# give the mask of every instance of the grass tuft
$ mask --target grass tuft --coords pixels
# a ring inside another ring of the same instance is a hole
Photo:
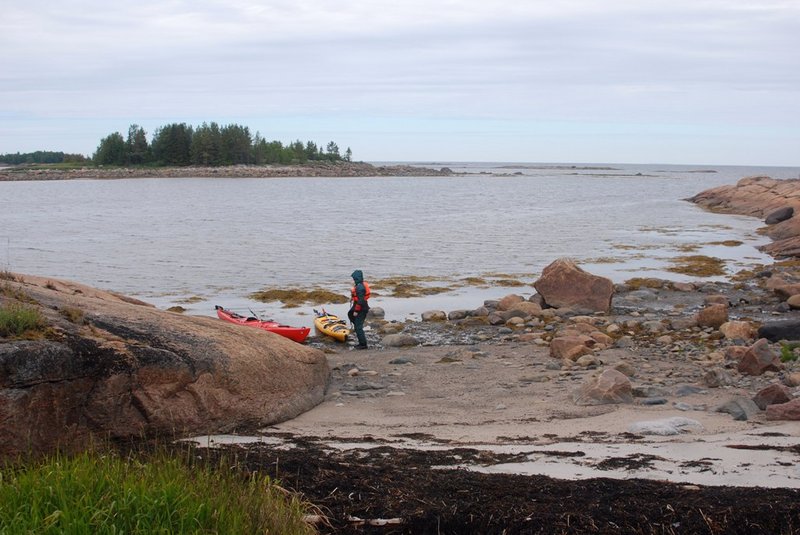
[[[7,270],[0,270],[0,280],[4,280],[14,282],[20,282],[14,274]]]
[[[308,505],[284,491],[267,477],[253,475],[245,476],[239,471],[222,464],[214,466],[162,453],[153,454],[145,459],[125,458],[113,453],[86,452],[71,457],[55,456],[26,465],[0,468],[0,533],[216,533],[220,534],[265,533],[303,534],[315,532],[302,520]]]
[[[59,313],[65,318],[72,323],[80,325],[84,323],[85,316],[83,311],[75,307],[65,306],[59,310]]]
[[[38,309],[19,303],[11,302],[0,307],[0,336],[7,337],[34,337],[44,332],[46,328],[46,321]]]
[[[797,360],[798,356],[794,350],[800,347],[800,343],[795,342],[791,343],[782,343],[780,353],[780,360],[784,363]]]

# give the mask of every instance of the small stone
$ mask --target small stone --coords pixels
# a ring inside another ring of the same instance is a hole
[[[751,419],[758,414],[759,410],[758,406],[749,398],[738,396],[721,405],[714,410],[717,412],[728,413],[737,421],[746,421]]]
[[[662,405],[667,403],[667,399],[662,397],[652,397],[650,398],[645,398],[640,400],[640,404],[650,406],[658,405]]]

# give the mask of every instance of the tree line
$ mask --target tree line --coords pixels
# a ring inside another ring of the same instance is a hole
[[[338,145],[331,140],[324,148],[311,141],[303,142],[298,140],[285,144],[279,141],[267,141],[258,133],[252,135],[248,127],[235,124],[221,126],[214,122],[204,123],[196,128],[184,123],[172,123],[156,129],[149,143],[143,128],[136,124],[130,125],[126,138],[119,131],[102,138],[90,161],[96,165],[135,166],[187,166],[191,165],[218,166],[245,164],[282,164],[305,163],[309,161],[352,161],[352,150],[348,147],[343,155]],[[38,151],[30,153],[0,154],[0,162],[13,165],[31,164],[87,163],[90,159],[80,154],[68,154],[63,152]]]
[[[214,122],[204,124],[195,127],[182,123],[173,123],[157,128],[149,144],[144,129],[136,124],[130,125],[126,139],[120,132],[112,133],[101,140],[92,158],[95,165],[120,165],[187,166],[191,165],[218,166],[245,164],[281,164],[304,163],[311,161],[352,161],[352,150],[348,147],[343,155],[337,144],[331,140],[324,148],[311,141],[303,142],[299,140],[284,145],[281,141],[267,141],[258,133],[251,135],[249,128],[235,124],[221,126]]]
[[[29,153],[10,153],[0,155],[0,162],[12,165],[27,164],[42,164],[65,163],[83,163],[88,160],[84,155],[50,151],[37,151]]]

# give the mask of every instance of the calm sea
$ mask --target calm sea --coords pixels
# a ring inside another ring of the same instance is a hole
[[[482,277],[489,282],[509,275],[531,283],[543,267],[559,257],[573,257],[586,270],[622,281],[638,275],[688,280],[664,271],[670,258],[686,254],[687,246],[700,246],[694,253],[726,258],[730,272],[770,260],[754,248],[766,240],[754,233],[762,222],[752,218],[708,213],[683,200],[705,189],[734,182],[745,176],[763,174],[778,178],[798,178],[800,168],[777,168],[598,164],[535,164],[426,162],[421,166],[446,167],[469,175],[444,178],[299,178],[265,179],[209,178],[0,182],[0,267],[13,271],[72,280],[134,296],[164,308],[181,304],[190,314],[213,315],[215,303],[243,311],[250,309],[280,321],[311,324],[311,306],[294,309],[251,301],[248,294],[266,288],[318,287],[347,294],[353,269],[362,269],[369,280],[411,275],[441,278],[428,284],[442,286],[467,277]],[[529,295],[534,289],[492,286],[463,286],[441,295],[409,299],[375,297],[372,306],[383,306],[389,319],[404,319],[429,309],[475,308],[485,300],[513,292]],[[329,311],[344,315],[346,304],[328,307]],[[743,242],[738,247],[717,244],[729,239]]]

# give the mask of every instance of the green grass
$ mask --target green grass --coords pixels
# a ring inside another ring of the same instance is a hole
[[[781,343],[780,360],[784,363],[797,360],[798,356],[794,353],[794,349],[800,347],[800,343],[794,342],[790,343]]]
[[[240,471],[223,464],[216,466],[195,462],[159,452],[145,458],[124,458],[112,453],[82,453],[71,457],[55,456],[26,465],[0,467],[0,534],[34,533],[39,534],[180,534],[189,533],[242,534],[260,533],[301,534],[316,532],[302,520],[307,506],[264,476],[246,476]]]
[[[20,337],[24,335],[40,333],[44,331],[46,327],[46,321],[38,309],[19,303],[11,302],[0,307],[0,336],[7,337]]]

